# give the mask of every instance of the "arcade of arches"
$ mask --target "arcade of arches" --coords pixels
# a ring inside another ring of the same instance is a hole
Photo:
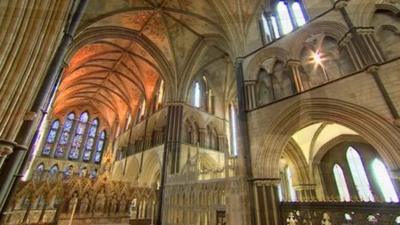
[[[0,215],[0,224],[59,224],[63,225],[104,224],[164,225],[279,225],[400,224],[400,1],[396,0],[63,0],[0,0]]]

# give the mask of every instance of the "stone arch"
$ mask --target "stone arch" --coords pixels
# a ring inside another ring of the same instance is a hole
[[[291,59],[299,60],[302,51],[304,47],[304,42],[313,35],[323,34],[332,38],[339,42],[344,36],[348,32],[348,28],[343,24],[338,22],[328,21],[321,21],[319,22],[312,23],[303,29],[299,30],[297,35],[295,36],[296,40],[292,40],[291,45],[287,47],[290,51],[290,55]]]
[[[293,164],[295,168],[294,172],[296,172],[298,185],[299,184],[311,184],[312,182],[312,176],[311,178],[309,168],[309,164],[308,164],[304,154],[296,142],[292,139],[290,139],[285,149],[282,153],[282,154],[286,155]]]
[[[338,136],[329,141],[319,148],[319,149],[310,160],[310,164],[313,165],[318,164],[322,159],[328,151],[329,151],[336,145],[342,142],[350,141],[354,141],[362,143],[368,143],[367,141],[360,136],[358,135],[344,134],[339,136]]]
[[[337,123],[348,127],[358,133],[370,144],[374,147],[392,170],[400,168],[400,154],[397,150],[400,146],[400,134],[399,129],[395,127],[389,122],[375,113],[363,107],[350,103],[334,99],[324,98],[315,98],[295,102],[280,114],[281,115],[273,124],[270,129],[265,135],[266,138],[262,147],[256,154],[254,175],[266,178],[279,178],[279,159],[283,150],[292,136],[296,131],[313,123],[320,121],[325,121]]]
[[[258,78],[259,68],[260,70],[263,63],[263,62],[267,60],[267,59],[274,58],[283,62],[285,62],[289,59],[290,59],[288,51],[282,48],[274,47],[270,48],[267,48],[263,49],[253,56],[248,62],[245,71],[245,79],[248,80],[257,80]],[[268,71],[266,72],[270,72],[272,71]]]

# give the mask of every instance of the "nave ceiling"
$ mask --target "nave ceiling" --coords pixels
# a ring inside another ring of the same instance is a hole
[[[64,71],[58,94],[55,103],[54,115],[63,115],[72,108],[88,109],[103,118],[110,126],[116,122],[123,123],[129,114],[134,115],[143,97],[150,102],[160,78],[166,82],[166,96],[168,100],[185,101],[191,84],[196,77],[206,74],[218,97],[225,99],[232,95],[234,87],[233,70],[233,57],[238,54],[238,46],[242,45],[241,38],[246,33],[243,27],[249,22],[260,1],[239,0],[235,1],[227,0],[216,1],[212,0],[191,1],[187,0],[129,0],[98,1],[90,0],[73,45],[70,49],[66,61],[68,65]]]

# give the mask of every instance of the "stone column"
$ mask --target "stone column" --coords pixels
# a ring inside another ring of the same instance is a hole
[[[335,9],[339,11],[342,15],[345,22],[350,30],[345,36],[339,44],[341,46],[346,48],[357,70],[365,68],[372,65],[384,62],[384,58],[382,52],[374,39],[374,29],[369,27],[355,27],[351,19],[346,10],[348,2],[347,0],[339,0],[334,3]]]
[[[165,187],[167,180],[169,174],[175,174],[179,172],[180,161],[181,135],[182,130],[183,110],[183,105],[178,103],[176,104],[171,104],[168,106],[167,123],[165,133],[165,140],[163,157],[162,162],[161,178],[159,196],[158,214],[157,218],[156,225],[162,225],[162,220],[167,220],[167,215],[164,210],[164,195],[166,192]]]
[[[302,77],[300,70],[301,64],[299,60],[288,60],[287,64],[290,69],[291,69],[292,73],[292,79],[294,83],[296,90],[297,93],[303,92],[306,88],[304,86],[303,81],[301,75]]]
[[[254,187],[253,185],[254,191],[255,202],[256,220],[256,225],[281,225],[280,217],[279,202],[278,191],[279,179],[261,179],[263,180],[258,180],[254,182]]]
[[[243,59],[238,59],[235,63],[235,70],[237,93],[238,106],[237,121],[237,138],[236,142],[237,156],[237,164],[238,176],[231,178],[228,185],[232,187],[227,192],[227,223],[231,225],[249,225],[255,224],[255,214],[253,194],[252,183],[249,181],[252,177],[252,164],[247,123],[245,86],[243,70]]]
[[[256,92],[255,94],[256,81],[254,80],[247,80],[244,82],[245,88],[244,86],[246,104],[246,110],[251,110],[257,107],[256,99]]]

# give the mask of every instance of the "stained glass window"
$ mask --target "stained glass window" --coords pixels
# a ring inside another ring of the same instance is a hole
[[[299,2],[294,2],[292,5],[292,10],[294,15],[294,19],[295,19],[298,26],[301,26],[305,24],[306,22],[303,12],[301,8],[301,6]]]
[[[285,34],[286,34],[292,31],[293,30],[293,26],[291,20],[291,19],[288,8],[285,2],[281,1],[277,4],[277,11],[279,19],[281,25],[282,33]]]
[[[83,155],[83,160],[85,161],[89,161],[90,159],[93,148],[95,137],[97,132],[98,124],[98,120],[96,119],[94,119],[89,129],[88,136],[86,143],[85,148]]]
[[[74,118],[75,120],[75,114],[73,113],[69,113],[64,123],[64,124],[61,136],[59,140],[59,142],[56,148],[55,155],[55,157],[60,158],[58,157],[63,157],[64,155],[65,150],[69,141],[70,133],[72,129]]]
[[[374,159],[372,163],[373,173],[376,180],[380,188],[382,195],[383,195],[386,202],[399,202],[399,199],[394,188],[392,181],[386,168],[382,161],[378,159]]]
[[[101,161],[103,151],[106,137],[106,135],[105,131],[102,131],[99,136],[99,138],[97,142],[96,150],[94,158],[94,162],[96,163],[100,163]]]
[[[341,201],[351,201],[350,196],[348,188],[343,171],[341,167],[339,165],[335,164],[333,168],[334,177],[336,182],[336,184],[340,198]]]
[[[261,20],[263,25],[263,29],[265,33],[264,36],[270,37],[270,39],[267,37],[268,41],[278,38],[282,35],[290,33],[294,28],[299,27],[304,25],[307,21],[302,5],[301,1],[297,0],[278,0],[274,6],[271,11],[263,12]]]
[[[75,135],[72,142],[71,148],[69,154],[69,159],[71,159],[75,160],[79,158],[80,149],[83,141],[83,136],[85,132],[87,125],[87,121],[88,123],[89,116],[87,112],[83,112],[80,117],[79,120],[75,134]]]
[[[55,141],[60,124],[59,120],[54,120],[52,123],[46,139],[46,142],[43,149],[42,154],[42,155],[49,156],[51,152],[51,149]]]
[[[349,147],[346,154],[347,159],[353,179],[359,196],[362,201],[374,201],[374,198],[371,191],[370,186],[364,167],[360,156],[356,150],[353,147]]]

